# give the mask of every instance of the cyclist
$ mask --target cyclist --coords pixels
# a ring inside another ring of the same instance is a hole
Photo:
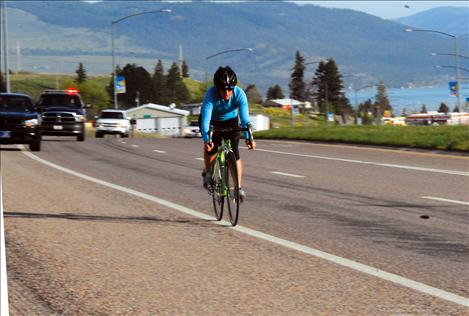
[[[242,128],[246,128],[249,121],[249,111],[247,99],[245,92],[237,86],[237,77],[234,71],[228,66],[224,67],[220,66],[213,76],[213,80],[214,86],[207,90],[202,106],[200,119],[201,121],[200,127],[202,136],[204,143],[203,147],[204,157],[203,184],[206,189],[211,181],[211,164],[216,157],[217,149],[221,142],[222,138],[230,139],[233,151],[236,157],[237,161],[239,192],[241,202],[245,200],[246,194],[242,187],[242,162],[240,158],[238,147],[239,143],[240,135],[239,131],[225,132],[214,132],[212,138],[212,142],[210,144],[208,135],[210,124],[217,128],[239,127],[239,123],[238,116],[239,116]],[[254,140],[251,144],[248,139],[248,132],[245,130],[244,135],[248,149],[255,149],[256,145]]]

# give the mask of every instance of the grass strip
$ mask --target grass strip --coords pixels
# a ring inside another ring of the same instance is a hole
[[[325,126],[303,127],[284,127],[263,131],[255,132],[255,137],[259,139],[281,139],[346,143],[391,146],[445,150],[464,151],[469,153],[469,131],[468,126],[457,126]]]

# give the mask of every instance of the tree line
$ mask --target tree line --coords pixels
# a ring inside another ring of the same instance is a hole
[[[167,104],[174,103],[178,105],[189,102],[191,98],[189,91],[183,81],[182,77],[189,77],[187,64],[184,62],[182,66],[182,74],[177,63],[174,61],[166,73],[165,72],[162,61],[159,58],[151,75],[144,67],[134,64],[127,64],[122,69],[118,66],[116,69],[116,76],[124,76],[126,84],[126,92],[118,95],[118,100],[119,108],[129,108],[137,106],[144,103]],[[112,80],[106,89],[109,95],[113,98],[114,92],[114,86]]]
[[[181,71],[177,63],[174,61],[166,73],[162,62],[159,58],[151,75],[144,67],[134,64],[127,64],[122,68],[116,66],[116,76],[123,76],[125,79],[125,93],[118,93],[117,96],[118,107],[122,109],[128,109],[145,103],[166,104],[174,103],[178,105],[189,102],[192,99],[190,93],[183,81],[183,78],[189,78],[189,69],[185,61],[183,61]],[[80,86],[81,94],[86,93],[86,85],[87,77],[86,70],[81,62],[75,72],[76,74],[75,83]],[[111,78],[109,83],[106,87],[107,97],[107,106],[112,106],[114,98],[114,88],[113,79]]]
[[[343,78],[334,59],[330,58],[318,61],[318,65],[310,81],[304,82],[305,59],[298,50],[295,56],[295,60],[290,79],[289,86],[290,92],[289,97],[302,101],[307,101],[317,105],[319,112],[323,113],[330,112],[337,115],[348,116],[357,116],[361,117],[366,121],[370,121],[381,118],[386,111],[392,112],[392,108],[388,99],[385,84],[382,82],[377,85],[377,92],[374,103],[370,100],[357,105],[357,109],[354,109],[345,94]]]

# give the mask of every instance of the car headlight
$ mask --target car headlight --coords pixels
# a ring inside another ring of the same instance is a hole
[[[33,127],[39,124],[39,123],[38,119],[29,119],[31,120],[27,120],[23,122],[24,126],[27,127]]]
[[[82,115],[76,115],[75,118],[76,121],[79,122],[83,122],[85,121],[85,117]]]

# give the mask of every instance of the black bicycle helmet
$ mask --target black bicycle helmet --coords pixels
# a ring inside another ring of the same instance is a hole
[[[237,83],[237,77],[235,73],[229,66],[225,66],[225,67],[220,66],[215,73],[213,78],[213,82],[215,86],[219,89],[225,90],[230,89],[234,89]]]

